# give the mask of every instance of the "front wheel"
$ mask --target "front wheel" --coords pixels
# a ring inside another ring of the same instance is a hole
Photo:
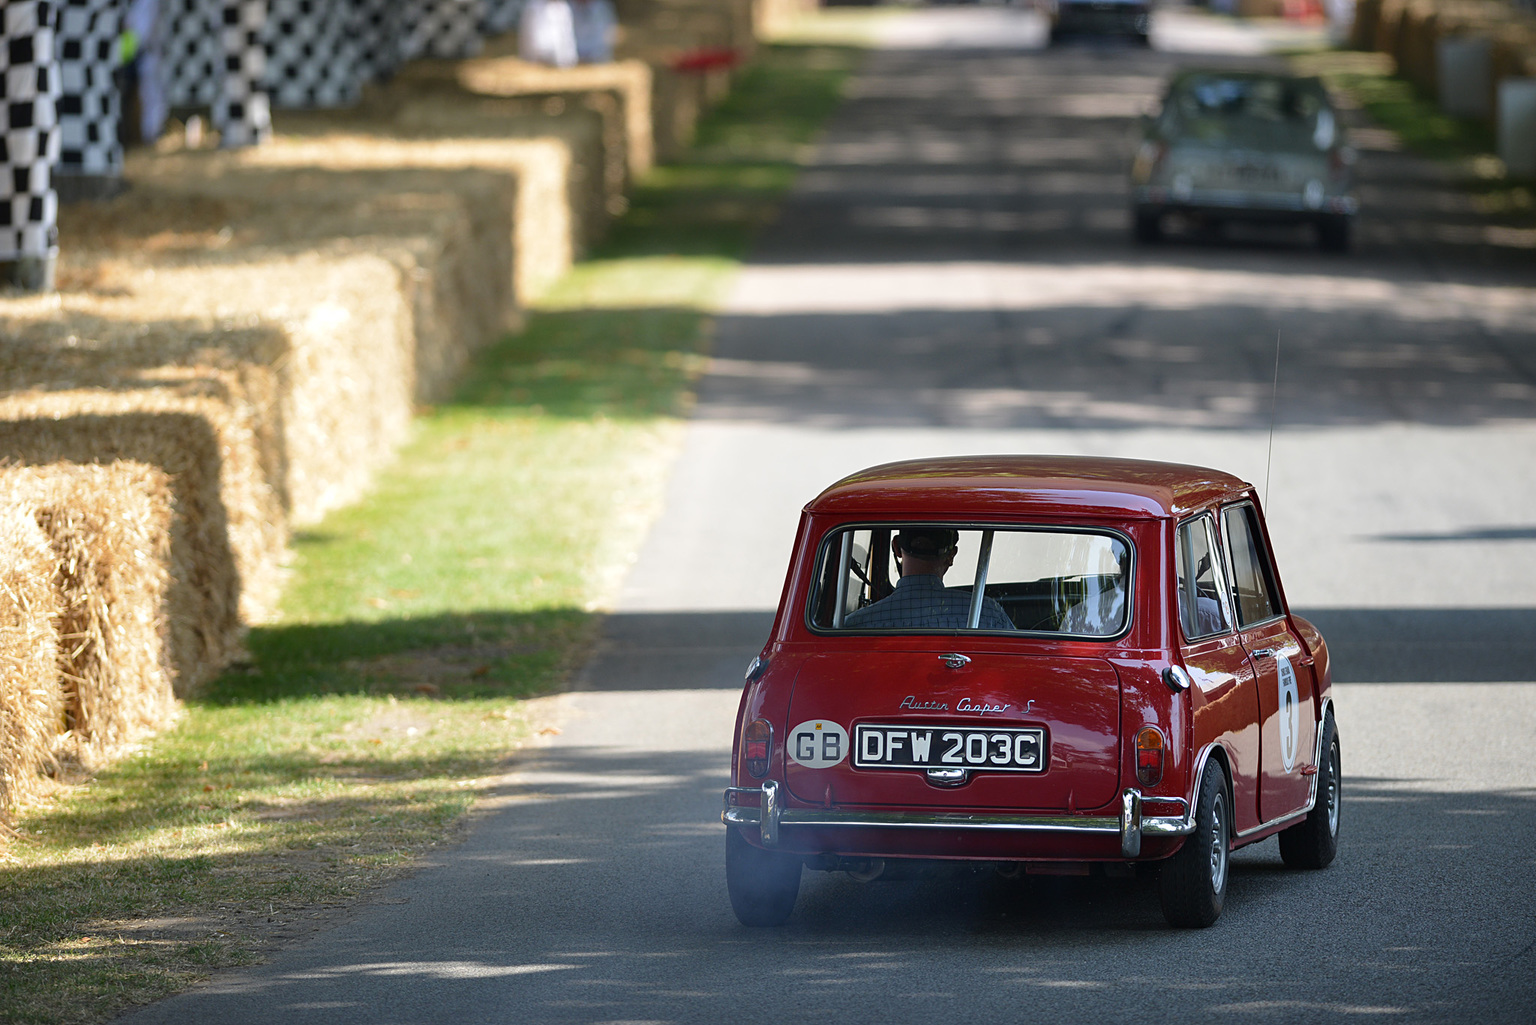
[[[1205,928],[1215,923],[1223,909],[1229,871],[1230,841],[1229,827],[1230,805],[1227,781],[1222,768],[1213,761],[1207,764],[1198,793],[1194,829],[1178,852],[1162,863],[1160,878],[1161,901],[1166,920],[1170,925],[1180,928]]]
[[[1316,802],[1304,821],[1281,832],[1278,838],[1282,860],[1288,867],[1300,869],[1323,869],[1333,861],[1337,852],[1342,793],[1340,748],[1331,708],[1323,722],[1323,762],[1318,766]]]
[[[752,927],[781,925],[789,918],[797,898],[801,877],[802,861],[798,856],[762,849],[751,844],[742,837],[736,827],[727,828],[726,845],[726,867],[727,885],[732,909],[741,924]]]

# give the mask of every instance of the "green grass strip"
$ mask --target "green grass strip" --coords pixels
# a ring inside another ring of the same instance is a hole
[[[642,180],[606,244],[543,299],[522,331],[485,351],[454,400],[420,417],[413,439],[366,499],[296,539],[292,575],[279,621],[250,633],[250,663],[233,668],[186,708],[180,724],[139,753],[25,818],[18,838],[0,850],[0,1021],[54,1024],[95,1022],[186,987],[214,970],[255,961],[408,868],[425,849],[454,840],[475,798],[539,721],[522,699],[561,688],[594,637],[601,608],[660,501],[662,483],[708,349],[710,315],[759,227],[768,222],[858,55],[847,47],[788,45],[763,48],[727,100],[703,122],[691,153]]]

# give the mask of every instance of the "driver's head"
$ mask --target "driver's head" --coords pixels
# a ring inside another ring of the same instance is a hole
[[[892,540],[893,548],[900,561],[903,575],[919,573],[944,573],[953,561],[958,545],[958,531],[946,528],[914,527],[901,529]]]

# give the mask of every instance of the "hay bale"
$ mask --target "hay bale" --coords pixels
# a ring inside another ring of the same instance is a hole
[[[490,300],[505,311],[538,296],[571,267],[590,229],[591,214],[581,215],[572,197],[577,176],[571,149],[562,139],[403,138],[353,132],[313,136],[281,136],[271,144],[239,153],[239,165],[220,178],[237,186],[247,178],[241,171],[313,168],[357,178],[394,171],[439,173],[413,176],[415,191],[451,176],[469,180],[453,173],[470,170],[488,182],[476,192],[497,191],[496,203],[479,202],[476,226],[494,227],[503,236],[480,243],[480,270],[475,280],[499,275],[506,291]],[[379,185],[388,188],[387,177]]]
[[[1357,50],[1370,51],[1377,49],[1376,45],[1382,0],[1356,0],[1354,16],[1351,27],[1349,41],[1352,48]]]
[[[0,563],[0,824],[8,824],[19,807],[44,789],[43,770],[52,764],[52,744],[62,725],[63,705],[57,665],[59,596],[52,583],[56,561],[47,539],[28,508],[6,500],[0,503],[0,550],[7,556]]]
[[[175,714],[167,639],[167,602],[172,504],[170,480],[162,470],[143,464],[118,461],[107,465],[58,464],[27,467],[0,467],[0,489],[12,503],[28,508],[47,537],[54,556],[52,579],[60,600],[57,616],[59,686],[62,692],[63,732],[54,742],[54,755],[90,771],[126,750],[130,745],[170,724]]]
[[[319,169],[245,166],[214,153],[146,161],[133,196],[73,213],[63,227],[62,279],[78,288],[60,297],[67,319],[87,315],[119,337],[133,325],[174,324],[169,333],[201,335],[208,350],[195,355],[205,364],[243,332],[265,334],[267,347],[234,346],[223,357],[245,382],[260,383],[264,397],[245,411],[273,442],[261,465],[280,507],[261,511],[279,537],[292,524],[309,524],[361,494],[407,432],[415,403],[433,401],[449,390],[474,350],[508,326],[510,212],[504,176],[472,171],[343,173]],[[262,545],[261,566],[271,562],[272,571],[243,567],[242,581],[269,578],[282,548]],[[271,601],[246,602],[246,622],[258,621]],[[160,265],[146,268],[139,261],[147,250],[160,256]],[[181,343],[171,363],[192,357]],[[57,332],[82,336],[83,329],[69,326]]]
[[[0,318],[0,330],[13,336],[13,344],[0,351],[0,378],[15,389],[0,396],[0,454],[20,465],[138,463],[163,471],[173,496],[174,518],[170,527],[168,664],[177,693],[189,694],[241,652],[242,625],[270,615],[278,596],[286,533],[282,504],[268,474],[282,459],[271,424],[261,414],[274,389],[250,363],[242,367],[233,352],[278,352],[271,334],[258,330],[211,338],[184,324],[145,325],[85,317],[56,307],[55,316],[28,322],[13,315]],[[191,348],[200,339],[207,348],[200,354],[175,363],[176,344]]]
[[[387,87],[392,97],[418,95],[424,91],[452,91],[490,97],[520,97],[577,98],[606,94],[614,97],[616,107],[596,107],[611,124],[606,133],[622,146],[624,170],[629,181],[646,172],[655,162],[652,102],[653,93],[652,70],[644,61],[631,59],[602,64],[557,68],[526,62],[493,49],[485,56],[459,61],[414,61]]]

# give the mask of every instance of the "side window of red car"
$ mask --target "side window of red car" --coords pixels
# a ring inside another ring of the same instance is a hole
[[[1177,569],[1178,603],[1181,623],[1186,639],[1192,640],[1226,632],[1230,629],[1222,597],[1222,584],[1214,540],[1212,518],[1203,514],[1181,524],[1178,531]]]
[[[1279,611],[1272,574],[1253,506],[1247,503],[1226,508],[1222,513],[1232,580],[1232,593],[1239,623],[1245,627],[1274,617]]]

